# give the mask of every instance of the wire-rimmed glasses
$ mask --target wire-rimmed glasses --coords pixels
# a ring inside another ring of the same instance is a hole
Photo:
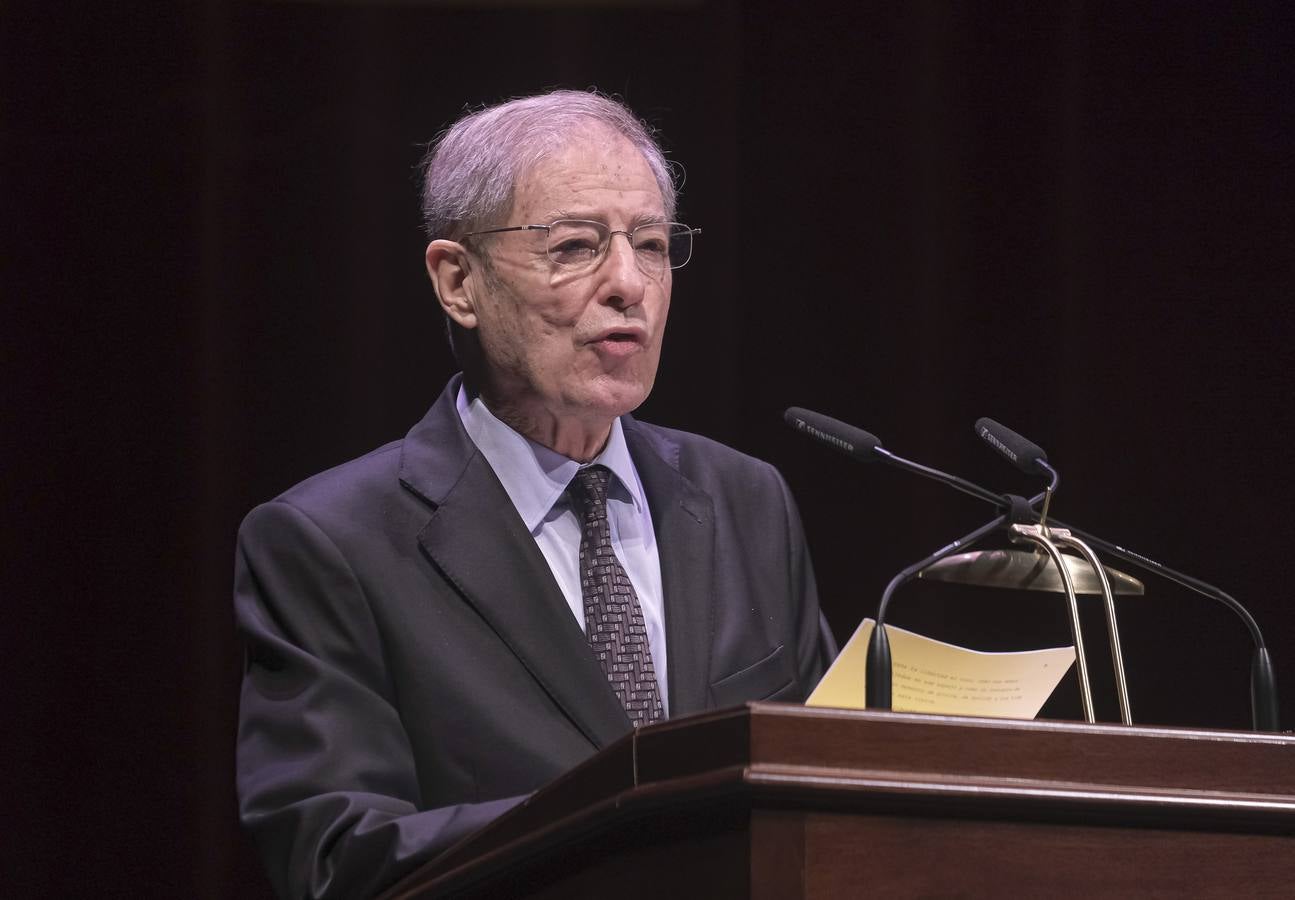
[[[546,253],[556,267],[575,272],[595,269],[607,252],[612,236],[618,234],[625,235],[632,248],[639,269],[649,277],[660,278],[667,268],[677,269],[685,265],[691,258],[694,234],[700,233],[700,229],[676,222],[653,222],[641,224],[629,231],[612,229],[604,223],[590,220],[564,219],[544,225],[520,225],[481,230],[464,234],[464,238],[508,232],[527,231],[541,231],[546,233]]]

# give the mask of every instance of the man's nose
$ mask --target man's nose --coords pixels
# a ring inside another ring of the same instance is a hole
[[[623,231],[612,231],[609,237],[609,243],[603,265],[609,286],[608,301],[614,305],[625,307],[637,305],[642,302],[645,293],[647,277],[641,268],[629,234]],[[618,236],[623,237],[623,241],[617,240]]]

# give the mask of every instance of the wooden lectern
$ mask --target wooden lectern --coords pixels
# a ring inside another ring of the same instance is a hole
[[[505,897],[682,900],[686,898],[775,898],[1048,896],[1295,897],[1295,735],[949,717],[758,704],[664,723],[628,736],[395,886],[384,898]]]

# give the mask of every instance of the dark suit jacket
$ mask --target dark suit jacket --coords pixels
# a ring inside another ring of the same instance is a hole
[[[235,614],[248,648],[236,755],[240,813],[258,844],[277,889],[284,896],[363,896],[391,882],[629,731],[628,722],[535,543],[488,464],[465,433],[455,408],[457,377],[406,438],[306,481],[249,514],[240,530],[236,563]],[[812,689],[834,651],[821,623],[813,576],[796,510],[784,482],[772,467],[701,437],[624,418],[627,442],[647,495],[660,551],[667,637],[670,715],[679,716],[756,699],[801,700]]]

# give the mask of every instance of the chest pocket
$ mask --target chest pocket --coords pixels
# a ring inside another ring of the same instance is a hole
[[[789,654],[781,644],[764,658],[741,670],[725,677],[711,685],[711,695],[716,708],[738,705],[750,701],[777,699],[795,685],[795,678]]]

